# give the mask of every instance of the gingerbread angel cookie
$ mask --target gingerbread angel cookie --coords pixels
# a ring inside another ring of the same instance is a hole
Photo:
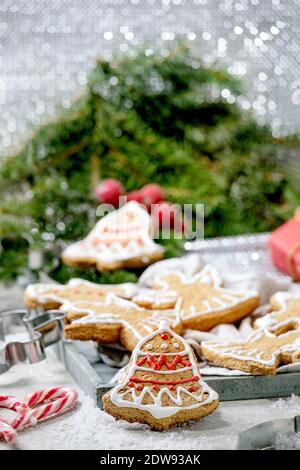
[[[137,268],[145,266],[163,258],[164,254],[163,248],[152,240],[151,235],[151,219],[147,211],[134,201],[131,201],[122,207],[110,213],[101,219],[86,238],[69,246],[62,254],[62,259],[65,264],[73,266],[95,266],[100,271],[111,270],[115,270],[123,268]]]
[[[173,308],[176,304],[179,298],[178,293],[175,291],[170,290],[160,291],[159,292],[155,289],[151,289],[145,288],[138,286],[132,296],[131,300],[140,306],[145,308],[154,309],[168,309]]]
[[[168,321],[173,329],[180,334],[183,330],[178,309],[166,310],[150,310],[139,307],[135,303],[120,298],[112,294],[102,302],[76,301],[78,302],[66,302],[60,307],[67,315],[68,319],[71,323],[65,327],[65,334],[68,339],[79,340],[92,340],[102,343],[121,343],[127,350],[132,351],[139,340],[156,329],[162,320]]]
[[[282,364],[288,364],[300,361],[300,318],[294,318],[278,323],[267,330],[259,330],[253,334],[245,341],[209,341],[201,343],[202,352],[207,361],[215,365],[244,371],[254,375],[275,375],[278,367]]]
[[[136,285],[132,283],[105,285],[97,284],[81,279],[73,278],[66,285],[56,284],[50,284],[38,283],[28,285],[24,293],[24,302],[27,307],[36,309],[37,308],[41,308],[47,310],[60,307],[65,301],[74,302],[79,300],[88,301],[100,301],[105,299],[107,295],[112,293],[123,298],[130,298],[136,293]]]
[[[277,324],[276,323],[291,319],[295,317],[300,319],[300,294],[294,294],[287,292],[278,292],[273,295],[270,302],[272,311],[264,316],[257,319],[254,323],[254,328],[269,328]]]
[[[190,277],[185,276],[181,271],[170,272],[156,276],[152,282],[152,287],[157,290],[156,296],[162,300],[166,297],[173,298],[175,303],[174,291],[177,293],[177,300],[180,299],[181,303],[181,316],[183,324],[185,328],[196,329],[206,331],[221,323],[233,323],[243,318],[248,315],[258,306],[260,301],[258,293],[254,291],[238,291],[222,287],[222,282],[216,269],[207,264],[200,272]],[[144,305],[142,301],[142,295],[137,295],[134,300],[140,305]],[[149,301],[146,306],[151,307]],[[155,296],[155,289],[152,295]]]
[[[103,396],[104,410],[117,419],[148,424],[153,430],[164,430],[172,426],[194,419],[199,419],[213,412],[218,406],[218,395],[201,378],[195,358],[189,345],[179,336],[172,331],[166,322],[162,322],[157,330],[148,335],[140,341],[134,350],[129,364],[126,370],[126,377],[110,391]]]

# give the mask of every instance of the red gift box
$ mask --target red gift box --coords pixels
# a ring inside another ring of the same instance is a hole
[[[300,282],[300,207],[296,212],[294,218],[286,222],[271,234],[269,240],[269,245],[273,261],[276,267],[282,271],[290,275],[296,281]]]

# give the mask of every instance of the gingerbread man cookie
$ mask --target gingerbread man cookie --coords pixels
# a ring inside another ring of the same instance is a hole
[[[170,272],[156,276],[152,282],[152,287],[157,289],[157,296],[162,299],[170,293],[176,292],[181,302],[181,317],[185,328],[196,329],[206,331],[221,323],[233,323],[243,318],[248,315],[258,306],[260,301],[259,296],[256,291],[237,291],[222,287],[222,283],[217,271],[213,267],[206,265],[200,272],[190,277],[185,276],[181,271]],[[140,296],[136,295],[135,300],[139,305],[143,305]],[[156,293],[153,289],[153,297]],[[151,306],[148,301],[147,307]]]
[[[65,264],[73,266],[95,266],[100,271],[111,270],[115,270],[123,268],[139,268],[150,264],[163,258],[164,254],[164,249],[153,241],[151,237],[151,219],[147,211],[134,201],[131,201],[122,207],[110,213],[101,219],[86,238],[69,246],[62,254],[62,259]]]
[[[104,410],[117,419],[148,424],[153,430],[164,430],[174,425],[186,422],[192,419],[199,419],[213,412],[218,406],[218,395],[201,378],[195,358],[189,345],[179,336],[172,331],[166,322],[162,322],[157,330],[148,335],[139,342],[132,353],[131,360],[126,370],[126,377],[110,391],[103,396]]]
[[[272,327],[268,330],[259,330],[253,334],[245,341],[208,341],[201,344],[202,352],[206,360],[215,365],[231,369],[235,369],[244,371],[254,375],[275,375],[278,367],[282,364],[288,364],[300,361],[300,318],[294,318],[277,324]]]
[[[66,285],[56,284],[48,284],[38,283],[28,285],[24,293],[24,302],[27,307],[35,309],[40,308],[47,310],[60,307],[64,302],[69,301],[69,302],[81,300],[90,301],[99,301],[104,300],[107,295],[113,293],[124,298],[129,298],[133,296],[136,291],[136,285],[132,283],[128,283],[112,285],[105,285],[97,284],[81,279],[77,279],[73,278]]]
[[[300,319],[300,294],[294,294],[287,292],[277,292],[271,299],[270,303],[272,311],[262,317],[257,319],[254,323],[254,328],[268,328],[275,325],[276,323],[284,321],[295,317]]]
[[[75,340],[93,340],[102,343],[115,343],[120,342],[127,350],[132,351],[139,340],[156,329],[162,320],[168,321],[176,332],[181,333],[183,330],[178,309],[166,310],[149,310],[139,307],[135,303],[120,298],[112,294],[102,302],[76,301],[78,302],[65,302],[60,309],[67,313],[67,318],[72,323],[65,327],[65,334],[67,338]]]

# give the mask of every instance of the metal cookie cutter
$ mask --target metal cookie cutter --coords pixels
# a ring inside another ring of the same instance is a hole
[[[292,435],[300,431],[300,415],[291,418],[279,419],[262,423],[240,433],[239,435],[237,449],[242,450],[251,450],[255,449],[266,450],[271,450],[275,448],[275,443],[276,437],[280,434]]]
[[[281,434],[289,436],[293,436],[300,431],[300,415],[291,418],[277,419],[270,421],[261,423],[241,432],[236,436],[225,437],[219,440],[217,445],[217,449],[236,450],[276,450],[276,438]]]
[[[38,313],[25,309],[8,310],[0,313],[0,374],[4,372],[17,363],[36,363],[42,361],[46,357],[44,349],[49,346],[63,339],[64,323],[65,314],[58,310],[51,310],[42,313]],[[6,341],[6,336],[11,332],[12,328],[16,335],[21,335],[19,340]],[[22,340],[22,336],[27,336]],[[1,342],[5,342],[2,347]]]

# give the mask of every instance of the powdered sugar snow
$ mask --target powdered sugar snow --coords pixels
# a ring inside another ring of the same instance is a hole
[[[276,439],[275,444],[277,450],[300,450],[300,433],[297,433],[293,435],[289,435],[279,434]]]
[[[30,428],[19,433],[18,444],[20,448],[31,449],[168,449],[209,449],[226,447],[238,432],[261,422],[279,418],[288,418],[300,413],[300,397],[294,396],[288,399],[272,400],[254,400],[230,402],[223,402],[215,413],[197,422],[191,422],[179,427],[160,433],[151,431],[148,427],[137,424],[130,424],[122,421],[116,422],[112,417],[95,407],[91,399],[80,392],[80,405],[72,412]],[[28,366],[20,365],[15,366],[0,377],[0,393],[10,394],[20,398],[33,391],[43,388],[61,385],[78,387],[62,365],[57,359],[53,351],[48,348],[46,360],[40,363]],[[294,449],[296,444],[291,437],[283,437],[280,445],[290,446]],[[2,441],[0,445],[0,450],[7,449],[7,445]]]

